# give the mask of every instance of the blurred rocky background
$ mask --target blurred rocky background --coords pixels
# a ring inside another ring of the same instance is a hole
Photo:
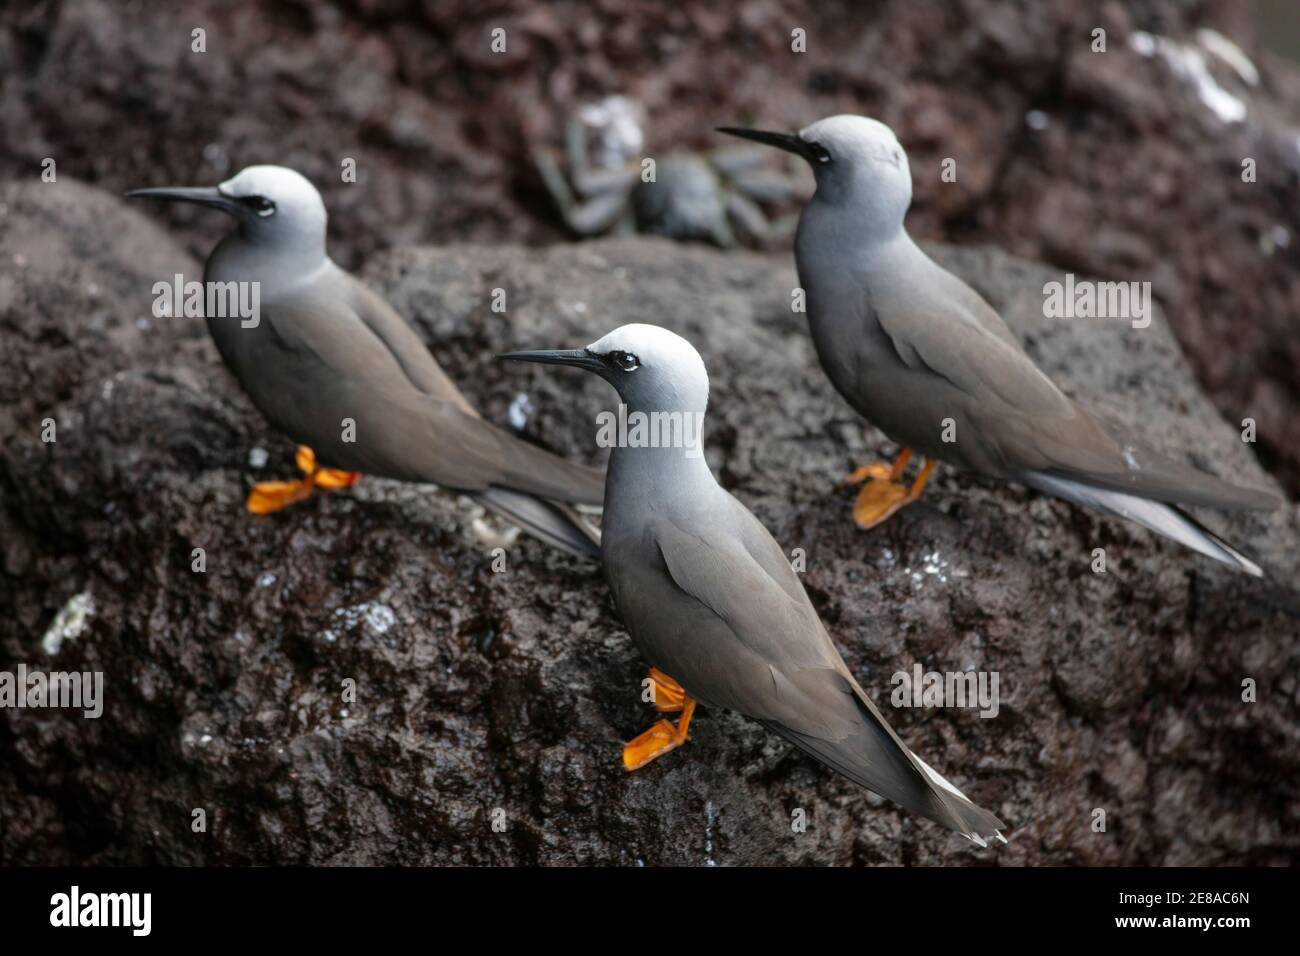
[[[678,4],[485,2],[7,2],[0,17],[0,664],[105,670],[111,701],[98,723],[59,712],[4,711],[0,723],[0,862],[792,862],[1287,863],[1297,856],[1297,492],[1300,488],[1300,247],[1300,86],[1290,8],[1219,0]],[[308,173],[326,195],[335,258],[367,274],[407,316],[493,420],[522,408],[526,434],[571,455],[590,457],[590,417],[609,400],[597,384],[496,366],[492,351],[522,345],[579,345],[620,321],[658,321],[695,339],[715,375],[710,458],[721,478],[787,545],[809,548],[808,589],[850,664],[880,700],[899,664],[1001,670],[1006,699],[995,721],[960,712],[891,711],[901,735],[1014,828],[1010,847],[982,854],[842,782],[734,715],[706,714],[688,747],[635,776],[617,767],[618,742],[644,729],[639,662],[594,570],[521,541],[507,575],[492,574],[465,507],[437,492],[370,481],[261,522],[240,509],[250,481],[291,474],[291,447],[262,423],[224,373],[201,327],[150,318],[151,283],[195,268],[227,224],[198,210],[129,210],[111,195],[138,185],[214,183],[253,162],[280,162]],[[646,239],[572,245],[531,162],[535,149],[558,149],[575,110],[614,92],[645,106],[646,151],[715,148],[719,123],[794,129],[833,111],[872,113],[894,126],[913,158],[915,235],[965,248],[939,252],[1002,309],[1061,384],[1219,474],[1291,495],[1275,516],[1208,519],[1270,568],[1272,581],[1252,583],[1145,534],[1012,489],[991,489],[948,471],[925,501],[871,536],[854,531],[833,477],[888,447],[831,394],[789,309],[790,253],[721,253]],[[1173,336],[1088,322],[1041,324],[1041,283],[1065,271],[1151,282]],[[1084,558],[1098,541],[1120,557],[1112,575],[1093,576]],[[352,675],[366,692],[345,714],[335,688]],[[804,840],[790,834],[790,812],[802,806],[815,822]],[[488,312],[487,291],[510,289],[510,317]],[[191,808],[212,808],[211,836],[191,833]],[[55,447],[37,440],[46,414],[61,423]],[[1242,417],[1258,421],[1258,445],[1236,439]],[[1242,678],[1259,681],[1259,704],[1240,703]],[[206,577],[189,570],[197,546],[211,554]],[[492,28],[507,29],[508,53],[490,53]],[[1108,834],[1090,832],[1095,807],[1108,809]],[[340,181],[343,158],[357,159],[358,183]],[[806,30],[808,53],[790,53],[793,28]],[[58,183],[39,182],[45,158],[57,161]],[[943,159],[957,160],[957,182],[940,180]],[[206,30],[206,54],[190,52],[195,28]],[[490,830],[496,808],[506,810],[507,834]]]

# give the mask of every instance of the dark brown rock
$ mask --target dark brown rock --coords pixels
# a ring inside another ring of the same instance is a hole
[[[923,500],[871,534],[850,523],[851,493],[831,486],[851,466],[892,449],[839,400],[818,370],[802,319],[788,309],[794,276],[788,257],[721,253],[642,239],[545,248],[396,249],[369,262],[365,273],[413,323],[484,413],[502,423],[519,393],[532,399],[527,435],[573,457],[595,461],[594,416],[614,400],[604,384],[575,372],[502,365],[491,356],[510,347],[577,346],[626,321],[663,323],[696,341],[713,375],[707,454],[717,473],[787,547],[807,551],[806,587],[849,663],[917,751],[1011,824],[1009,846],[983,851],[862,791],[733,713],[702,712],[689,745],[632,776],[618,766],[619,745],[654,717],[639,696],[645,666],[614,616],[599,570],[521,538],[494,574],[466,506],[436,489],[373,480],[260,520],[241,508],[250,481],[292,474],[291,442],[270,432],[230,380],[195,320],[149,320],[152,282],[197,264],[140,211],[61,176],[59,184],[4,187],[0,313],[0,543],[0,662],[105,672],[107,702],[99,721],[56,710],[0,710],[0,860],[9,863],[1087,863],[1096,864],[1297,862],[1297,517],[1293,506],[1268,516],[1205,516],[1271,570],[1273,581],[1256,582],[1138,530],[1047,499],[942,470]],[[1164,446],[1220,474],[1266,488],[1271,482],[1194,384],[1161,317],[1141,332],[1115,323],[1042,319],[1043,268],[989,250],[938,250],[1001,309],[1051,376]],[[931,670],[998,670],[1000,714],[891,708],[890,675],[918,663]],[[60,609],[82,593],[95,602],[83,628],[49,654],[42,639]],[[1107,549],[1110,573],[1091,573],[1091,550]],[[508,290],[505,316],[488,308],[495,287]],[[40,442],[40,421],[57,420],[58,442]],[[1244,677],[1258,681],[1258,703],[1241,703]],[[207,810],[208,833],[191,832],[191,811]],[[190,570],[194,547],[206,549],[207,573]],[[1107,833],[1089,829],[1096,807],[1107,810]],[[357,703],[341,703],[343,680],[357,681]],[[263,469],[248,464],[254,446],[271,451]],[[807,811],[807,832],[791,832],[794,810]]]

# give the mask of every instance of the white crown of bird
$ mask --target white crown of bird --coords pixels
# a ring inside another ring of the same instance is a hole
[[[266,231],[282,232],[287,236],[318,237],[323,241],[327,220],[327,212],[321,195],[308,179],[294,170],[278,165],[253,165],[245,168],[218,186],[219,192],[228,197],[242,199],[260,196],[275,204],[275,213],[256,225],[265,227]]]
[[[616,386],[628,405],[644,406],[648,410],[704,412],[708,401],[709,381],[705,364],[696,349],[684,338],[659,326],[635,323],[618,327],[590,345],[587,350],[602,356],[618,350],[637,357],[640,367],[619,377]]]
[[[798,135],[804,142],[822,147],[830,157],[825,161],[810,160],[822,198],[840,205],[845,209],[861,211],[872,225],[892,229],[901,225],[912,198],[912,181],[906,152],[889,126],[877,120],[862,116],[843,114],[822,119],[802,129]]]

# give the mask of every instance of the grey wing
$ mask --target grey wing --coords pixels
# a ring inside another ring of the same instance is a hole
[[[1047,460],[1027,472],[1171,504],[1196,505],[1231,510],[1276,508],[1279,500],[1269,493],[1232,484],[1159,452],[1117,424],[1088,415],[1094,430],[1042,440]]]
[[[997,818],[975,806],[910,752],[849,673],[779,546],[747,510],[728,495],[731,512],[716,533],[687,529],[664,518],[654,521],[650,530],[664,567],[641,569],[641,580],[623,582],[643,590],[641,600],[650,605],[628,613],[622,587],[615,592],[630,631],[655,664],[680,682],[692,697],[748,715],[856,782],[943,825],[977,838],[994,835],[1003,826]]]
[[[890,341],[901,362],[912,371],[930,379],[929,384],[942,392],[977,400],[993,414],[1025,415],[1040,419],[1068,420],[1075,415],[1074,405],[1029,358],[1000,319],[994,322],[970,305],[984,300],[962,283],[961,288],[974,297],[945,294],[944,286],[922,285],[882,291],[868,298],[866,307]]]
[[[1278,503],[1269,494],[1232,485],[1155,451],[1110,423],[1102,422],[1059,390],[1014,340],[1004,323],[979,295],[955,277],[935,266],[965,294],[943,282],[871,304],[876,318],[904,364],[925,382],[909,389],[936,429],[945,416],[956,419],[956,441],[950,454],[981,470],[1016,479],[1041,472],[1160,501],[1225,508],[1270,508]]]
[[[943,297],[956,306],[960,313],[976,323],[987,332],[998,338],[1017,351],[1023,352],[1023,346],[998,312],[973,288],[957,276],[930,260],[928,264],[932,272],[931,286]]]
[[[726,531],[708,536],[726,543],[712,546],[697,532],[684,530],[666,519],[656,518],[644,530],[648,547],[634,549],[650,560],[617,563],[611,571],[611,585],[626,626],[651,663],[680,681],[691,695],[710,705],[731,708],[752,717],[776,719],[815,733],[847,732],[851,723],[806,707],[788,675],[841,668],[839,657],[796,581],[796,596],[782,589]],[[609,543],[621,551],[620,542]]]
[[[314,448],[322,464],[405,480],[433,482],[457,490],[480,491],[493,485],[563,501],[598,504],[603,500],[603,471],[564,460],[517,438],[477,416],[454,391],[440,395],[423,391],[408,377],[408,365],[424,375],[412,358],[405,367],[383,338],[329,286],[263,305],[261,320],[268,327],[255,346],[258,354],[245,356],[242,364],[255,363],[261,370],[242,381],[266,417],[297,440]],[[410,329],[410,349],[429,354]],[[344,420],[352,421],[354,441],[344,440]]]
[[[463,396],[410,325],[385,301],[357,279],[339,270],[338,275],[360,320],[379,338],[411,384],[426,394],[449,401],[477,418],[478,413]]]

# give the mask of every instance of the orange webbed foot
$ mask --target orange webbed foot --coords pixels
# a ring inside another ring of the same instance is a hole
[[[319,468],[312,474],[311,480],[315,486],[328,490],[338,490],[347,489],[355,486],[361,478],[361,473],[337,469]]]
[[[247,498],[246,507],[250,513],[262,515],[275,512],[307,498],[314,492],[311,480],[304,480],[260,482],[254,485]]]
[[[889,466],[879,463],[858,468],[839,483],[838,487],[864,482],[853,507],[854,522],[861,528],[868,529],[877,526],[907,505],[919,499],[936,463],[928,458],[919,475],[910,485],[903,483],[901,479],[912,453],[910,449],[904,449],[894,463]]]
[[[688,740],[688,730],[696,704],[695,700],[690,698],[676,681],[656,669],[652,669],[650,676],[655,685],[655,706],[662,711],[681,710],[682,714],[676,726],[662,718],[649,729],[625,745],[623,749],[623,766],[628,771],[636,770],[678,747]],[[679,704],[675,695],[681,695]]]
[[[338,469],[322,468],[317,465],[314,451],[306,446],[297,446],[295,457],[296,466],[304,473],[304,478],[293,481],[270,481],[256,483],[247,500],[247,511],[256,514],[269,514],[309,497],[316,488],[335,490],[350,488],[356,485],[361,477],[360,473]]]

